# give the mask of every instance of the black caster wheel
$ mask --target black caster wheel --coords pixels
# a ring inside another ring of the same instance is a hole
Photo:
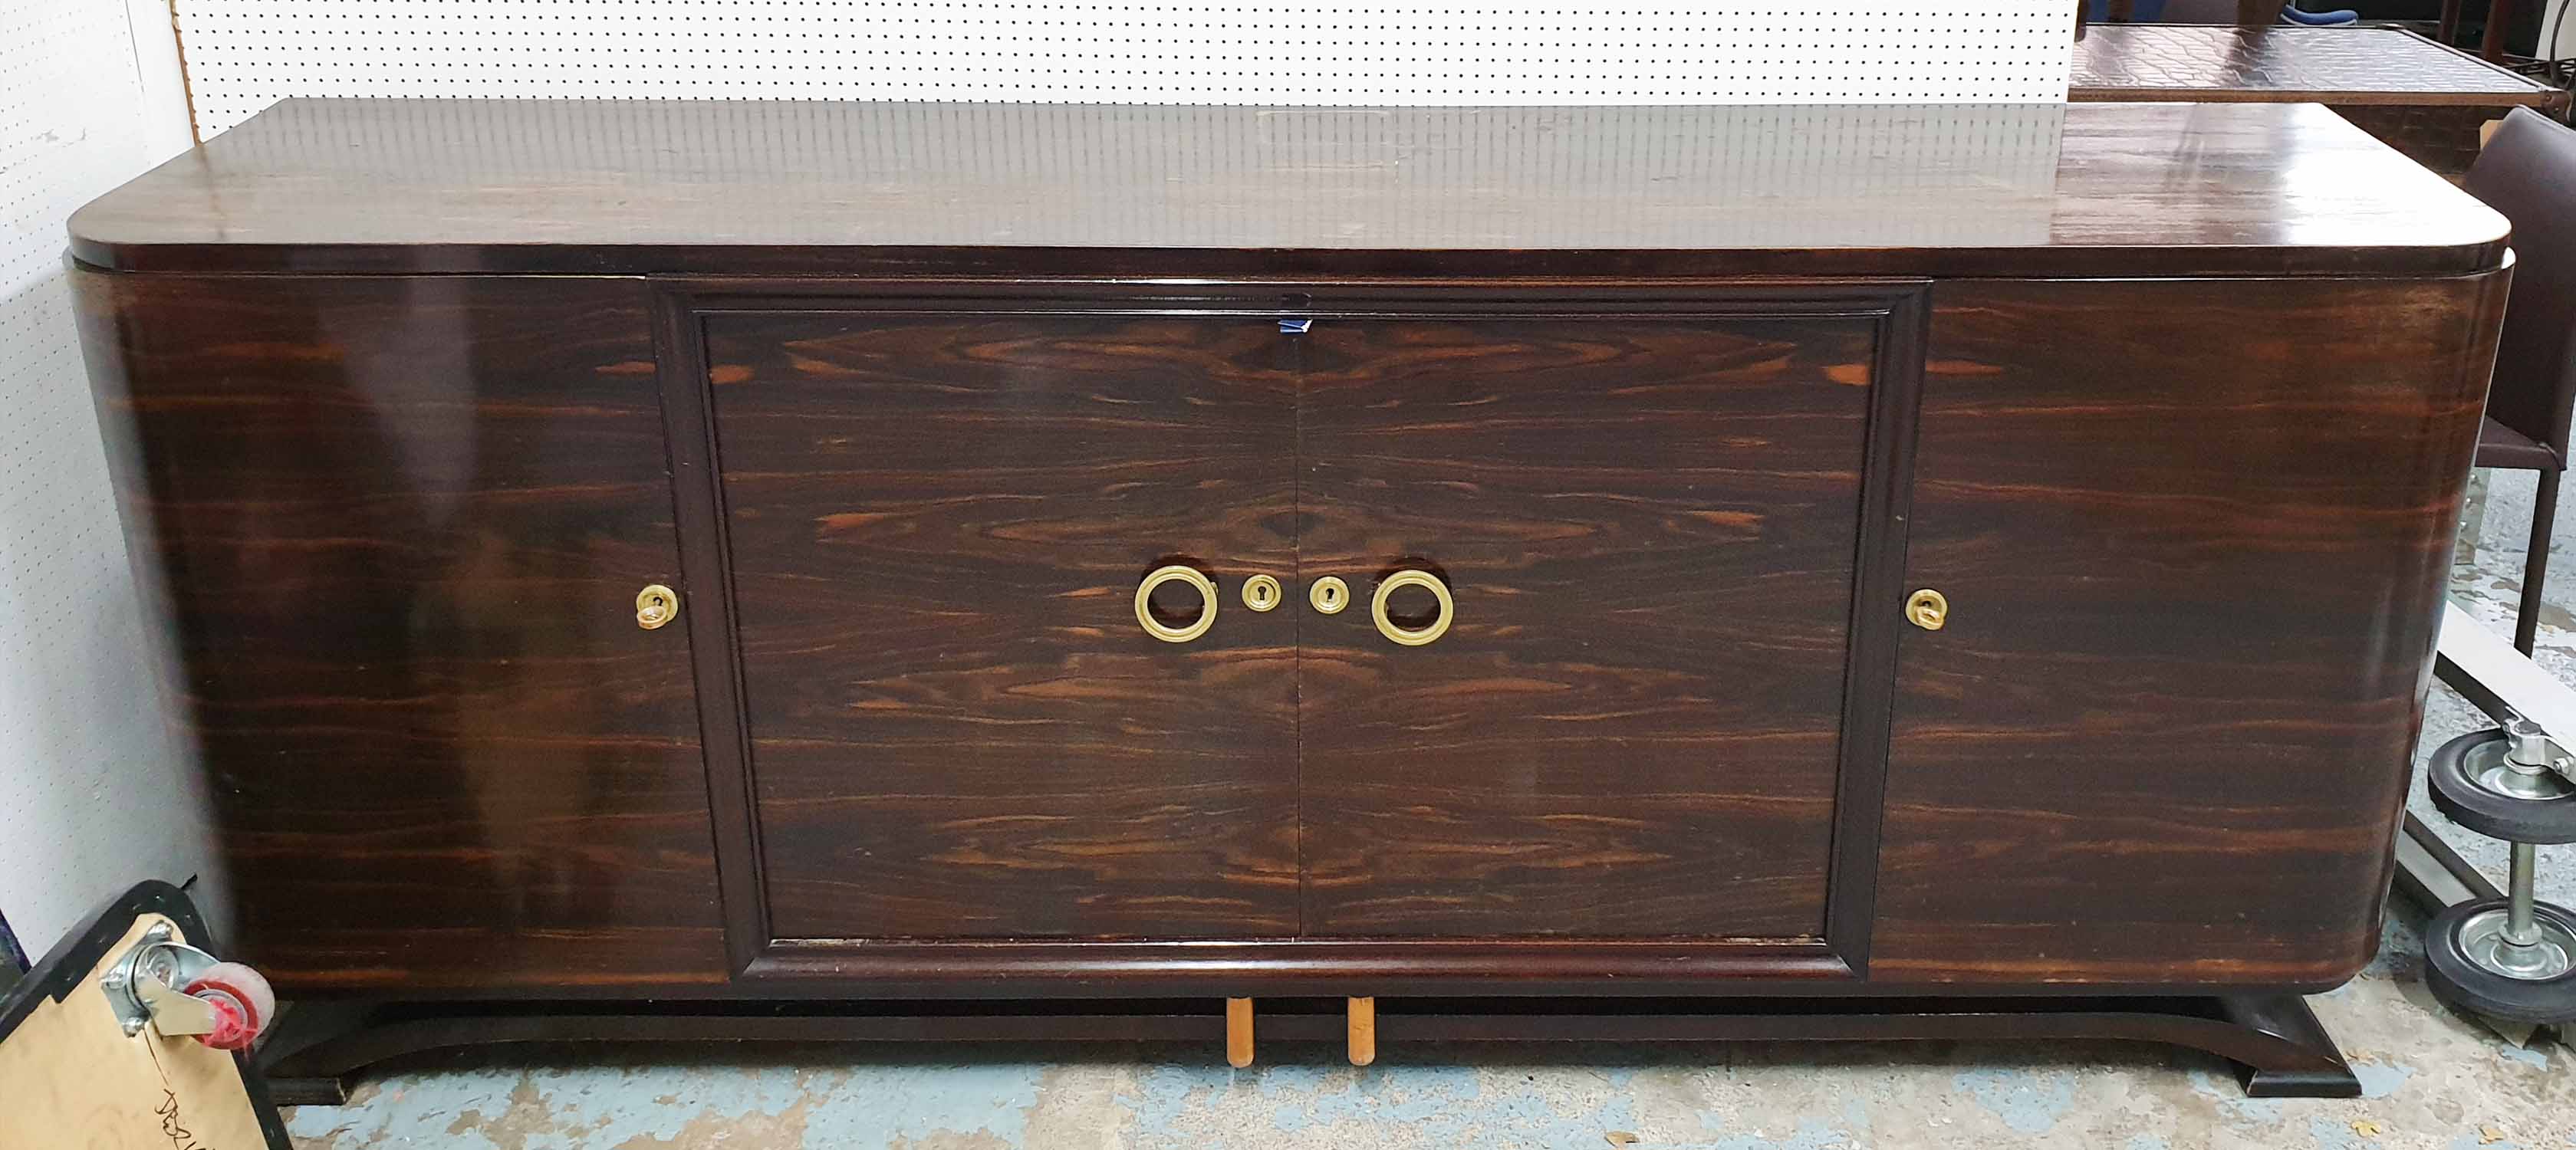
[[[2458,825],[2484,836],[2513,842],[2554,844],[2576,842],[2576,786],[2549,769],[2519,770],[2506,757],[2513,740],[2505,731],[2493,730],[2458,737],[2437,748],[2428,762],[2427,783],[2435,808]]]
[[[2576,1021],[2576,913],[2550,903],[2533,903],[2533,942],[2517,947],[2507,939],[2508,899],[2496,898],[2456,904],[2436,915],[2425,930],[2426,982],[2436,998],[2454,1009],[2499,1019],[2538,1024]]]

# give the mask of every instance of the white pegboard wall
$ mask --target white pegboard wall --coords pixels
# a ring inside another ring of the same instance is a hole
[[[148,129],[152,111],[125,5],[94,0],[0,0],[0,211],[8,229],[0,240],[0,424],[0,908],[31,953],[41,953],[105,899],[143,877],[183,881],[201,872],[209,853],[198,789],[156,678],[157,637],[139,609],[77,339],[63,261],[66,217],[80,204],[142,171],[185,138],[175,101],[162,132]]]
[[[2066,96],[2074,6],[2054,0],[1783,0],[1715,5],[1584,0],[1402,0],[1382,4],[1327,0],[1024,0],[626,0],[173,0],[200,132],[210,135],[287,96],[741,97],[1296,105],[1509,105],[1841,103],[2058,103]]]

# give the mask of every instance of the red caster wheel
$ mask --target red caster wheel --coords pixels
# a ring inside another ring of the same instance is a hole
[[[220,961],[200,971],[180,989],[189,996],[207,1002],[218,1016],[214,1029],[198,1037],[208,1047],[231,1051],[247,1050],[275,1017],[276,1006],[275,994],[265,978],[244,964]]]

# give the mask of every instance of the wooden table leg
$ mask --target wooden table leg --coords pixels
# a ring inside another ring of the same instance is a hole
[[[2239,0],[2237,24],[2241,27],[2267,27],[2278,23],[2281,6],[2280,0]]]
[[[1253,1060],[1253,1000],[1249,998],[1228,998],[1226,1002],[1226,1057],[1229,1064],[1237,1068],[1249,1067]]]
[[[1349,1062],[1355,1066],[1367,1066],[1374,1062],[1376,1050],[1376,1023],[1373,997],[1353,997],[1347,999],[1347,1049]]]
[[[2481,57],[2490,62],[2500,62],[2505,54],[2505,38],[2511,22],[2512,12],[2512,0],[2491,0],[2480,49]]]
[[[2457,48],[2458,44],[2459,26],[2462,14],[2463,0],[2443,0],[2440,8],[2438,38],[2444,45]]]

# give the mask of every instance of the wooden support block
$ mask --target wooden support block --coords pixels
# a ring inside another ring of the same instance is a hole
[[[1376,1020],[1373,997],[1352,997],[1347,999],[1347,1036],[1348,1058],[1353,1066],[1367,1066],[1374,1062],[1376,1051]]]
[[[1229,1064],[1237,1068],[1249,1067],[1253,1060],[1253,1000],[1249,998],[1228,998],[1226,1002],[1226,1057]]]

